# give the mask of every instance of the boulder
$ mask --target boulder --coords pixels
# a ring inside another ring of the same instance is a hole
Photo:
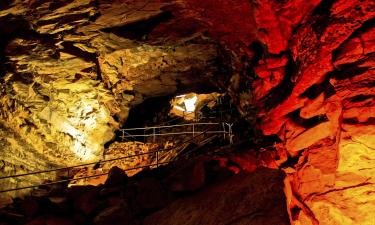
[[[128,177],[125,172],[125,171],[116,166],[115,166],[111,168],[109,172],[108,177],[105,183],[106,186],[114,186],[121,185],[126,183],[128,179]]]

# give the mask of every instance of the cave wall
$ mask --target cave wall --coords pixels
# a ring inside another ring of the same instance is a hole
[[[374,142],[375,138],[374,117],[374,2],[365,0],[307,1],[294,0],[288,1],[239,1],[234,5],[227,0],[198,2],[185,0],[176,7],[181,19],[194,20],[198,24],[206,28],[208,33],[220,41],[232,55],[232,77],[221,81],[220,85],[228,86],[228,90],[242,115],[265,135],[277,135],[281,140],[281,144],[288,155],[288,160],[280,167],[287,172],[286,187],[292,224],[373,224],[374,220],[371,212],[375,210],[374,191]],[[186,25],[192,29],[198,27]]]
[[[126,120],[130,108],[149,98],[174,94],[178,92],[212,86],[209,81],[219,72],[217,68],[218,46],[211,40],[199,34],[188,34],[182,39],[165,41],[156,37],[148,36],[153,27],[171,18],[167,11],[162,8],[169,4],[160,2],[124,1],[101,1],[89,0],[57,1],[21,0],[2,3],[0,10],[1,55],[0,60],[0,121],[2,132],[16,135],[21,147],[15,144],[2,148],[0,152],[0,172],[5,175],[72,165],[100,160],[103,156],[104,144],[113,139],[115,130]],[[19,181],[15,180],[7,184],[2,183],[2,188],[8,188]],[[32,184],[37,184],[41,181],[36,179]],[[9,140],[1,143],[7,146]]]
[[[230,82],[229,91],[243,116],[258,127],[265,135],[278,135],[288,155],[289,160],[281,166],[288,174],[286,186],[292,224],[374,224],[372,213],[375,208],[374,193],[374,142],[375,138],[374,119],[374,6],[374,2],[370,1],[257,1],[250,3],[239,1],[252,10],[254,28],[250,31],[244,23],[242,31],[253,35],[222,36],[220,31],[225,27],[228,33],[238,34],[235,26],[214,23],[210,30],[232,51],[234,72]],[[236,21],[239,14],[246,18],[245,7],[235,7],[225,13],[226,19]],[[208,9],[199,12],[210,21],[222,16],[209,14]],[[224,0],[212,7],[230,8]],[[187,5],[197,8],[196,4],[186,0]]]
[[[369,1],[335,1],[332,5],[322,2],[308,20],[297,28],[289,40],[290,57],[294,62],[294,71],[289,79],[291,90],[287,97],[270,108],[259,113],[260,122],[259,126],[264,134],[277,134],[282,139],[286,149],[291,157],[298,157],[298,162],[292,167],[294,171],[289,171],[292,193],[293,191],[292,209],[302,209],[299,213],[292,215],[297,224],[370,224],[374,222],[370,212],[375,209],[375,203],[372,192],[374,188],[374,147],[375,131],[373,123],[374,115],[374,50],[373,45],[374,41],[373,12],[374,3]],[[270,96],[264,99],[264,103],[280,97]],[[267,77],[262,81],[267,83]]]

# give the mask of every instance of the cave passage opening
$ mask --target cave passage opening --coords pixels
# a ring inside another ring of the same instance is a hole
[[[218,123],[216,124],[226,123],[230,124],[239,119],[239,114],[236,108],[232,105],[230,96],[223,92],[214,91],[216,92],[197,93],[193,92],[157,97],[147,99],[143,102],[130,110],[127,120],[116,134],[116,138],[111,143],[115,142],[130,141],[152,142],[151,140],[145,137],[136,138],[131,136],[141,136],[146,133],[147,128],[152,127],[161,127],[163,131],[169,131],[182,132],[192,128],[187,127],[183,127],[183,125],[195,124],[196,126],[203,125]],[[124,140],[124,135],[123,128],[127,131],[128,136]],[[175,127],[177,128],[169,128],[168,126]]]

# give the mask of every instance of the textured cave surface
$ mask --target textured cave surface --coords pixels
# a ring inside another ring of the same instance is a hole
[[[248,139],[259,140],[278,136],[273,146],[249,146],[249,154],[240,154],[229,157],[245,171],[258,174],[256,167],[267,167],[286,174],[282,184],[275,182],[284,190],[286,206],[291,225],[337,225],[350,224],[373,225],[375,206],[375,100],[374,75],[375,30],[374,25],[375,3],[370,0],[303,1],[299,0],[278,1],[274,0],[247,1],[213,0],[118,0],[114,1],[98,0],[9,0],[0,2],[0,171],[2,176],[96,161],[102,158],[105,144],[114,139],[115,133],[125,122],[131,109],[148,100],[190,92],[205,93],[219,90],[228,93],[241,116],[247,120],[249,127],[254,127],[256,136]],[[189,212],[184,212],[178,201],[169,206],[176,209],[175,213],[191,213],[192,224],[196,224],[198,195],[187,200]],[[171,213],[168,207],[154,215],[156,221]],[[268,224],[262,219],[274,217],[261,213],[259,222],[253,220],[252,224]],[[27,183],[36,184],[47,177],[32,176]],[[16,179],[8,183],[2,183],[1,187],[11,187],[20,182]],[[160,224],[175,224],[164,219]],[[242,222],[228,220],[230,225]],[[246,187],[246,181],[236,180]]]

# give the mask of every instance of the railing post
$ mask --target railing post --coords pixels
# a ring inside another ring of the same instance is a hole
[[[192,127],[193,139],[195,136],[195,129],[194,124],[193,122]]]
[[[233,144],[233,137],[232,133],[233,133],[232,129],[233,123],[225,123],[228,125],[228,129],[229,137],[230,144]]]
[[[159,156],[159,150],[156,151],[156,155],[157,169],[159,164],[159,159],[158,154]]]
[[[153,127],[153,142],[155,143],[156,140],[155,127]]]
[[[121,137],[122,141],[124,141],[124,137],[125,133],[124,135],[124,130],[120,130],[122,131],[122,136]]]
[[[224,141],[226,137],[226,133],[225,124],[226,123],[222,122],[223,132],[223,137]]]

